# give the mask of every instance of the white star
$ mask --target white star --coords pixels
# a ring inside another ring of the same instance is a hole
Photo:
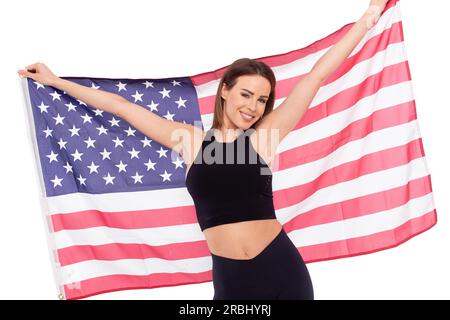
[[[95,89],[99,89],[100,87],[101,86],[96,86],[92,81],[91,88]]]
[[[106,185],[109,183],[114,184],[113,182],[114,181],[112,180],[116,178],[114,176],[110,176],[110,174],[108,171],[108,176],[104,176],[103,178],[106,182],[105,186]]]
[[[45,103],[41,102],[42,103],[38,106],[36,106],[40,109],[41,113],[45,112],[48,113],[47,108],[49,108],[49,106],[43,104]]]
[[[185,109],[186,107],[185,102],[188,100],[183,100],[181,97],[181,95],[178,100],[179,101],[176,101],[174,102],[178,104],[178,108],[180,108],[182,105]]]
[[[157,108],[158,104],[159,105],[158,103],[154,103],[153,99],[150,105],[146,105],[150,108],[151,111],[158,111]]]
[[[168,120],[174,121],[173,118],[175,114],[170,114],[170,113],[167,109],[167,111],[166,115],[162,116]]]
[[[127,165],[127,164],[122,163],[122,159],[118,165],[116,165],[119,169],[119,173],[122,171],[126,172],[126,169],[125,169]]]
[[[92,123],[91,121],[92,117],[90,117],[87,113],[83,116],[80,117],[83,118],[83,124],[86,122]]]
[[[79,136],[79,135],[78,131],[82,128],[76,128],[74,124],[72,128],[73,129],[68,129],[71,133],[71,137],[75,135]]]
[[[95,129],[99,130],[99,135],[101,135],[103,133],[107,135],[107,131],[108,129],[103,127],[103,125],[100,126],[102,127],[98,127]]]
[[[85,182],[86,178],[83,178],[81,175],[81,173],[79,177],[77,177],[78,181],[79,179],[80,185],[86,185]]]
[[[119,93],[122,89],[123,90],[127,91],[126,86],[128,84],[121,83],[120,80],[118,84],[115,85],[118,87],[118,88]]]
[[[61,101],[60,96],[62,95],[58,94],[55,90],[54,92],[49,95],[51,95],[53,99],[52,100],[53,102],[56,98],[57,99]]]
[[[53,117],[53,119],[57,120],[56,121],[55,125],[59,124],[59,123],[63,125],[64,125],[63,121],[65,117],[61,117],[59,114],[58,112],[57,117]]]
[[[121,121],[114,118],[116,117],[113,117],[112,120],[109,120],[107,121],[111,123],[111,128],[112,126],[116,126],[121,127],[117,124]]]
[[[98,173],[97,169],[99,166],[94,164],[94,162],[92,161],[90,166],[88,166],[86,167],[90,169],[90,174],[95,171],[97,173]]]
[[[98,109],[94,109],[94,112],[96,116],[100,116],[103,117],[103,112],[105,111]]]
[[[67,141],[63,141],[61,137],[60,139],[57,143],[59,144],[60,148],[60,150],[64,148],[65,149],[66,149],[65,146],[66,143],[67,145]]]
[[[170,98],[169,93],[172,91],[170,90],[166,90],[164,86],[163,91],[159,91],[159,93],[161,93],[163,95],[162,98],[166,97]]]
[[[163,157],[161,156],[167,157],[166,152],[169,150],[166,150],[161,147],[160,146],[160,150],[155,151],[159,153],[159,158]]]
[[[144,136],[144,140],[140,140],[143,144],[143,148],[147,146],[151,147],[151,144],[149,144],[153,141],[151,140],[150,140],[146,137],[148,136]]]
[[[155,170],[155,166],[156,162],[152,162],[150,159],[150,157],[147,163],[143,163],[147,166],[147,171],[151,170],[149,169]]]
[[[135,176],[131,176],[135,181],[134,180],[135,185],[138,181],[139,182],[142,184],[142,180],[141,180],[143,176],[144,175],[139,175],[137,171],[136,172]]]
[[[70,102],[67,104],[64,105],[68,107],[68,112],[72,110],[76,111],[76,105],[74,105]]]
[[[67,161],[65,166],[63,166],[66,170],[66,174],[69,172],[73,172],[72,167]]]
[[[48,125],[46,130],[44,130],[42,131],[46,134],[45,138],[49,137],[47,136],[52,136],[52,131],[54,130],[49,129]]]
[[[58,162],[57,158],[58,154],[56,154],[52,151],[54,150],[52,150],[50,155],[45,155],[49,158],[49,162],[50,164],[53,160],[54,161]]]
[[[116,144],[115,145],[116,149],[119,144],[122,148],[123,147],[122,142],[123,144],[124,140],[120,140],[117,136],[115,140],[112,141]]]
[[[87,104],[82,101],[78,99],[77,100],[81,106],[82,105],[88,106],[87,105]]]
[[[75,153],[70,154],[74,157],[74,161],[78,160],[82,161],[81,157],[83,154],[84,153],[79,153],[77,149],[76,149]]]
[[[131,136],[129,135],[135,136],[134,132],[136,132],[136,130],[131,129],[130,125],[129,128],[130,129],[124,130],[127,134],[127,136]]]
[[[152,87],[153,89],[153,82],[150,82],[146,80],[143,84],[146,86],[146,90],[148,87]]]
[[[166,169],[164,172],[164,174],[161,174],[159,175],[163,177],[163,182],[167,180],[170,181],[171,181],[170,178],[170,177],[172,174],[167,173]]]
[[[138,154],[141,152],[136,150],[135,151],[134,146],[132,150],[133,151],[128,151],[129,154],[130,152],[131,158],[132,159],[135,157],[139,159]]]
[[[40,83],[36,81],[32,81],[37,85],[37,89],[41,88],[41,87],[45,89],[43,84]]]
[[[89,135],[88,140],[84,140],[84,141],[87,145],[87,150],[90,146],[91,147],[95,148],[95,145],[94,144],[96,140],[92,140],[90,136]]]
[[[144,95],[142,94],[140,94],[136,89],[136,93],[133,95],[132,96],[135,100],[134,99],[135,104],[138,100],[142,102],[142,98],[140,98]]]
[[[56,187],[58,185],[62,187],[61,180],[62,182],[63,178],[58,178],[55,174],[55,178],[49,181],[52,181],[54,183],[53,187]]]
[[[178,156],[177,159],[175,162],[171,162],[176,165],[175,169],[179,167],[182,168],[183,168],[182,164],[183,162]]]
[[[112,152],[108,152],[105,147],[104,150],[101,152],[100,153],[102,156],[103,157],[102,160],[105,160],[105,158],[109,158],[107,159],[111,160],[109,156],[111,153]]]
[[[173,86],[178,86],[176,85],[181,86],[180,82],[179,82],[175,80],[172,81]]]

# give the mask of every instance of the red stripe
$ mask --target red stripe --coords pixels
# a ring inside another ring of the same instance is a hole
[[[358,63],[368,59],[375,55],[375,54],[384,50],[391,44],[398,43],[403,41],[403,36],[401,28],[401,22],[392,24],[391,28],[385,30],[380,34],[368,40],[360,51],[351,57],[347,58],[327,79],[322,85],[323,86],[334,81],[347,73],[353,67]],[[306,74],[302,74],[294,77],[277,81],[276,86],[276,99],[287,97],[296,85]],[[198,99],[199,109],[201,115],[213,113],[214,111],[214,105],[215,95],[204,97]]]
[[[64,248],[58,250],[58,256],[61,266],[64,266],[84,261],[93,260],[109,260],[132,259],[137,259],[158,258],[168,260],[190,259],[191,258],[204,257],[210,255],[206,240],[200,240],[198,241],[166,244],[166,245],[153,246],[142,243],[137,244],[133,243],[128,244],[122,243],[116,243],[100,245],[77,245]]]
[[[64,285],[64,288],[66,299],[79,299],[88,297],[94,295],[115,291],[135,289],[145,289],[181,285],[199,283],[210,281],[212,280],[212,271],[210,271],[195,273],[156,273],[143,276],[123,275],[113,275],[93,278],[69,285]]]
[[[366,236],[332,242],[316,245],[301,247],[299,250],[306,264],[309,263],[328,260],[337,259],[367,254],[396,247],[417,235],[426,231],[432,227],[437,223],[437,218],[436,209],[419,217],[409,220],[402,225],[394,229],[389,230]]]
[[[129,229],[160,227],[197,223],[195,208],[192,204],[188,206],[184,206],[165,208],[130,211],[110,212],[104,212],[97,210],[86,210],[72,213],[60,214],[55,214],[51,216],[52,221],[55,231],[82,229],[103,226],[114,228]]]

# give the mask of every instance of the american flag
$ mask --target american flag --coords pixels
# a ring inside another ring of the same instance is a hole
[[[28,78],[23,80],[30,137],[41,187],[42,212],[48,227],[48,243],[52,258],[55,279],[60,299],[77,299],[111,291],[200,283],[212,280],[212,262],[206,242],[197,222],[193,201],[186,189],[184,179],[186,167],[181,157],[165,146],[145,136],[121,118],[88,105],[53,87],[45,86]],[[303,118],[278,146],[276,169],[273,173],[274,204],[277,217],[307,263],[370,253],[396,246],[434,226],[437,222],[430,178],[418,125],[410,73],[405,51],[399,1],[390,0],[379,20],[345,61],[322,85]],[[211,128],[215,94],[225,68],[188,77],[157,79],[119,79],[63,77],[79,84],[115,93],[169,120],[193,124],[200,121],[204,130]],[[277,79],[275,109],[284,100],[301,77],[308,72],[317,60],[348,31],[352,23],[306,47],[287,53],[255,59],[271,65]]]

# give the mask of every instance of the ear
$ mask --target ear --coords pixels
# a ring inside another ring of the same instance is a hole
[[[221,93],[221,97],[226,100],[228,93],[229,90],[228,89],[226,83],[224,83],[222,84]]]

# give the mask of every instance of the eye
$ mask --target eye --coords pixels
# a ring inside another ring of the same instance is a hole
[[[249,96],[249,95],[245,93],[241,93],[242,96],[248,98]],[[264,99],[262,99],[258,100],[265,104],[267,101]]]

